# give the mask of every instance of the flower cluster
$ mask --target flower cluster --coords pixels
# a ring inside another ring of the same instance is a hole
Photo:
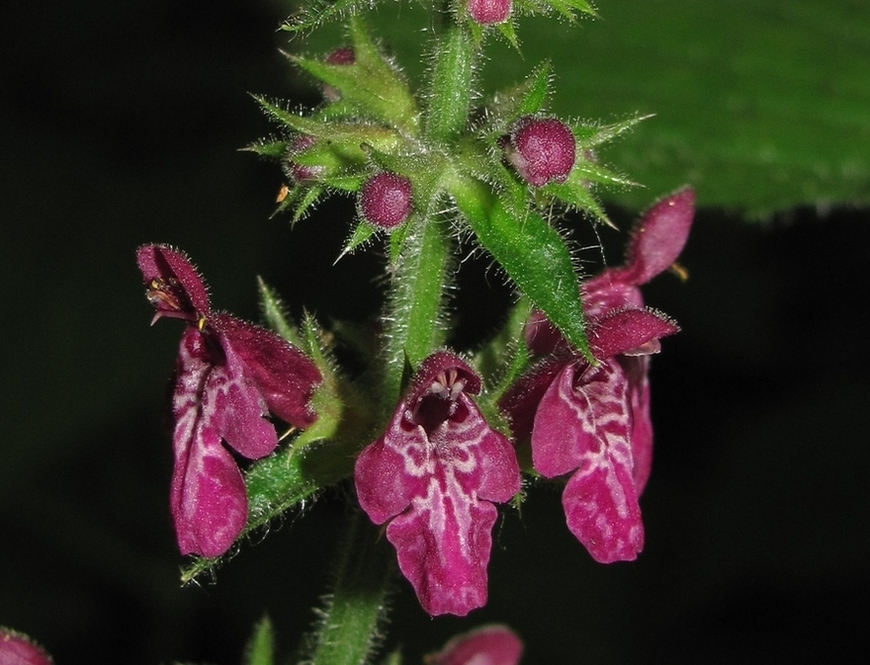
[[[357,209],[341,257],[381,239],[386,243],[388,295],[380,324],[369,329],[341,324],[323,335],[310,320],[302,343],[314,360],[284,340],[296,336],[282,316],[266,315],[282,336],[212,309],[204,282],[184,254],[166,245],[143,245],[136,255],[157,318],[178,318],[184,322],[172,400],[174,463],[170,503],[181,552],[209,558],[226,553],[248,524],[247,479],[258,516],[269,520],[323,488],[352,478],[358,504],[395,549],[399,568],[429,615],[465,615],[487,603],[487,573],[498,506],[518,496],[523,482],[515,444],[531,452],[529,474],[560,483],[567,526],[597,562],[634,560],[645,544],[639,499],[649,476],[652,451],[648,366],[662,339],[679,331],[672,319],[645,306],[640,287],[675,263],[686,241],[694,216],[694,193],[684,188],[658,202],[643,215],[630,238],[625,262],[579,284],[569,245],[548,219],[553,206],[608,221],[595,187],[631,182],[597,161],[596,150],[641,120],[638,116],[610,125],[555,117],[550,110],[551,66],[542,62],[519,83],[484,98],[474,86],[480,47],[487,35],[499,33],[516,46],[513,14],[555,9],[566,16],[594,12],[585,0],[514,5],[510,0],[463,0],[452,5],[443,31],[436,31],[425,87],[417,92],[368,30],[355,3],[338,5],[337,14],[348,12],[346,45],[320,58],[290,57],[321,86],[322,104],[303,113],[275,101],[258,100],[282,131],[250,149],[280,163],[287,178],[277,201],[299,221],[325,196],[338,192],[354,197]],[[448,350],[448,306],[459,236],[489,255],[534,309],[520,334],[521,313],[473,360]],[[523,644],[504,627],[491,626],[459,637],[426,661],[435,665],[517,665]],[[273,417],[303,431],[287,447],[242,474],[235,458],[255,460],[271,455],[279,444]],[[365,366],[346,375],[337,368],[345,340]],[[320,24],[319,9],[305,10],[289,29],[302,30]],[[510,368],[493,366],[509,357],[518,336],[525,338]],[[484,378],[502,376],[498,390],[484,391]]]
[[[148,244],[137,250],[137,261],[146,286],[146,296],[156,311],[152,324],[161,318],[178,318],[186,322],[178,354],[172,403],[174,421],[173,443],[175,464],[171,484],[171,508],[181,553],[215,557],[225,552],[241,532],[247,520],[247,500],[244,481],[231,453],[224,447],[223,442],[245,458],[256,459],[270,454],[279,443],[273,424],[264,418],[270,413],[296,427],[308,427],[316,418],[309,404],[314,389],[321,380],[320,372],[311,360],[272,332],[211,309],[206,286],[184,253],[165,245]]]

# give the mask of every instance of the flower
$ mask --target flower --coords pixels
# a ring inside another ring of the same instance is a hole
[[[429,356],[418,369],[404,398],[399,402],[385,433],[362,451],[355,465],[355,483],[360,505],[376,525],[390,521],[385,534],[397,551],[400,570],[413,586],[424,610],[433,616],[448,613],[462,616],[486,603],[487,567],[491,546],[491,531],[498,513],[492,502],[506,502],[520,490],[520,474],[514,451],[505,436],[490,427],[469,395],[480,392],[480,378],[465,362],[452,353],[442,351]]]
[[[568,345],[539,312],[532,316],[525,332],[530,350],[546,356],[506,392],[499,405],[510,415],[516,436],[531,436],[533,467],[547,479],[572,473],[561,496],[569,529],[599,563],[635,559],[643,547],[644,535],[638,500],[650,473],[652,442],[648,374],[649,356],[660,351],[659,338],[678,332],[677,326],[662,314],[644,307],[639,287],[674,263],[686,242],[694,212],[694,193],[688,187],[660,201],[644,215],[632,235],[624,266],[607,270],[582,286],[590,346],[598,365],[593,365]]]
[[[542,186],[551,181],[564,182],[574,166],[576,155],[576,141],[570,129],[557,118],[538,118],[531,116],[525,116],[516,121],[504,146],[506,158],[512,164],[523,180],[536,187]]]
[[[137,261],[147,289],[146,296],[156,310],[152,324],[162,317],[184,319],[187,323],[179,348],[172,403],[175,425],[173,434],[174,464],[170,500],[180,552],[214,558],[227,550],[242,530],[247,518],[247,500],[243,478],[232,456],[221,441],[246,458],[257,459],[272,453],[278,441],[274,426],[265,418],[270,412],[295,427],[307,427],[317,418],[308,405],[314,389],[321,380],[320,372],[310,359],[272,332],[222,313],[211,312],[207,288],[185,254],[166,245],[148,244],[137,249]]]
[[[326,166],[312,166],[300,164],[294,158],[315,145],[317,141],[315,137],[308,135],[302,134],[295,137],[288,149],[286,163],[286,171],[293,181],[299,183],[306,183],[318,180],[326,173]]]
[[[424,665],[517,665],[523,652],[523,642],[506,626],[494,624],[482,627],[452,638],[441,651],[424,657]]]
[[[0,664],[5,665],[52,665],[53,661],[50,656],[26,636],[1,626],[0,627]]]

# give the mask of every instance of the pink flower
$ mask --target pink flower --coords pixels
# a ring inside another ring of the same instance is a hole
[[[523,643],[507,626],[497,625],[489,625],[474,630],[451,639],[440,652],[428,655],[424,658],[425,665],[517,665],[523,652]]]
[[[211,312],[207,290],[200,276],[184,254],[168,246],[151,244],[138,248],[137,261],[145,282],[147,298],[157,310],[152,323],[163,317],[184,319],[188,324],[183,333],[177,361],[172,408],[175,421],[173,444],[175,461],[170,500],[180,552],[212,557],[225,553],[243,529],[247,518],[247,498],[242,475],[224,443],[246,458],[255,459],[271,454],[278,442],[274,426],[266,418],[270,412],[295,427],[307,427],[317,418],[308,404],[321,375],[313,362],[274,333],[226,314]]]
[[[26,636],[0,626],[0,665],[52,665],[53,661],[44,651]]]
[[[571,473],[562,497],[568,527],[596,560],[603,563],[634,559],[643,548],[644,534],[638,500],[649,476],[652,450],[652,431],[648,376],[649,356],[660,350],[659,338],[678,332],[677,325],[660,313],[644,308],[639,287],[674,263],[686,242],[694,212],[694,192],[685,188],[657,203],[643,216],[630,241],[625,266],[607,270],[583,285],[582,292],[587,315],[589,340],[597,366],[592,365],[567,344],[543,316],[536,312],[527,325],[527,341],[532,352],[547,355],[508,391],[499,404],[510,415],[516,436],[531,435],[533,468],[549,479]]]
[[[361,507],[377,525],[390,521],[385,534],[397,551],[400,569],[414,588],[424,610],[433,616],[448,613],[462,616],[485,604],[487,595],[487,567],[491,546],[491,531],[498,513],[492,502],[506,502],[520,490],[520,473],[513,449],[505,437],[490,427],[469,395],[480,392],[480,379],[464,361],[450,352],[437,352],[423,361],[403,399],[398,404],[385,433],[361,452],[355,466],[355,484]]]

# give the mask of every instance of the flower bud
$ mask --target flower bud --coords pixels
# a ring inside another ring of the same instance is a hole
[[[472,19],[477,23],[483,25],[501,23],[507,20],[511,12],[512,4],[512,0],[468,0],[468,12]]]
[[[356,61],[354,49],[348,45],[337,49],[330,53],[325,60],[325,64],[336,65],[353,65]],[[322,93],[326,101],[331,102],[335,102],[339,100],[341,96],[340,92],[330,85],[323,85],[322,89]]]
[[[287,161],[286,170],[288,175],[296,182],[308,182],[320,178],[326,170],[321,166],[312,166],[299,164],[293,160],[293,157],[303,152],[314,145],[316,141],[315,137],[303,134],[296,137],[291,144],[287,152]]]
[[[570,129],[563,123],[557,119],[527,116],[518,120],[514,125],[508,140],[505,144],[506,157],[524,180],[535,186],[542,186],[551,181],[564,182],[574,165],[576,156],[576,142]]]
[[[325,59],[326,64],[345,65],[355,64],[355,53],[352,47],[346,46],[345,47],[341,47],[335,50]]]
[[[365,182],[360,191],[359,198],[359,212],[363,219],[370,224],[385,229],[393,229],[406,221],[411,211],[411,182],[408,178],[389,172],[382,172],[375,175]]]

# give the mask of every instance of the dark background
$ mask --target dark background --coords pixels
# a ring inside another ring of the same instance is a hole
[[[242,550],[217,576],[217,584],[182,589],[167,500],[172,453],[160,409],[180,330],[170,322],[149,329],[150,316],[133,252],[143,241],[171,242],[189,251],[209,281],[216,306],[255,319],[257,273],[279,288],[297,317],[305,306],[323,319],[365,319],[380,303],[379,258],[372,253],[332,264],[353,210],[348,200],[329,205],[291,232],[286,218],[269,219],[281,171],[237,149],[272,130],[247,92],[306,101],[278,49],[287,43],[275,30],[286,13],[279,3],[98,1],[78,5],[30,4],[4,10],[0,139],[2,150],[2,423],[0,470],[0,623],[32,635],[62,663],[238,662],[252,624],[267,612],[275,621],[280,651],[287,655],[314,619],[311,607],[326,587],[326,567],[346,510],[338,494],[274,526],[267,540]],[[783,211],[765,224],[746,224],[736,212],[701,209],[682,261],[692,276],[686,284],[664,274],[646,289],[647,302],[677,318],[683,328],[653,365],[656,468],[642,501],[648,542],[639,562],[605,567],[594,564],[564,526],[557,492],[533,487],[520,516],[510,510],[497,528],[490,572],[490,604],[466,620],[425,617],[405,582],[400,583],[387,644],[404,643],[409,663],[461,630],[490,621],[508,622],[527,641],[526,663],[832,662],[867,653],[870,535],[867,490],[870,420],[868,271],[870,211],[839,207],[820,214],[810,209]],[[463,265],[461,283],[493,286],[496,298],[479,288],[465,291],[457,304],[465,343],[482,340],[509,295],[484,260]],[[623,240],[609,231],[602,236],[614,261]],[[624,229],[637,211],[612,211]]]

